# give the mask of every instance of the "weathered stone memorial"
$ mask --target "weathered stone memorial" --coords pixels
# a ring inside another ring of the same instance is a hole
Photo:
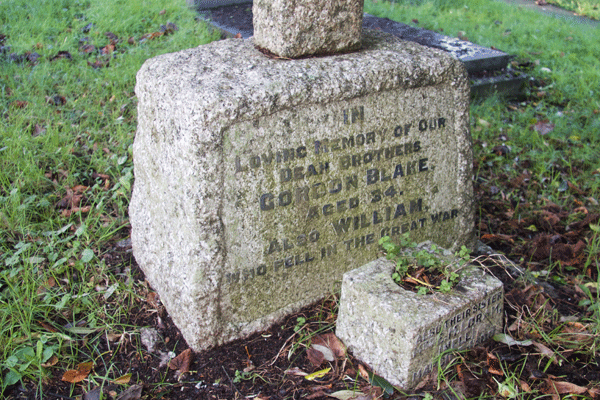
[[[286,315],[327,295],[341,280],[343,274],[379,257],[378,238],[387,235],[395,237],[409,231],[414,241],[429,239],[449,249],[473,242],[474,215],[471,179],[472,158],[468,114],[469,88],[463,64],[440,51],[405,42],[381,32],[362,31],[360,49],[332,55],[291,60],[264,55],[251,40],[229,39],[148,60],[137,74],[138,130],[134,145],[135,182],[130,211],[134,256],[189,344],[195,350],[205,349],[266,328]],[[362,1],[323,0],[325,6],[342,13],[347,9],[362,12]],[[360,27],[361,19],[347,18]],[[293,26],[304,21],[285,21]],[[355,33],[356,26],[344,28]],[[304,35],[295,37],[302,44]]]
[[[437,360],[444,366],[453,354],[443,355],[446,350],[471,348],[489,339],[503,326],[503,286],[499,280],[472,266],[460,271],[460,282],[451,292],[422,295],[401,288],[391,277],[394,267],[394,262],[381,258],[344,274],[336,330],[336,334],[354,355],[395,386],[409,390],[435,368]]]

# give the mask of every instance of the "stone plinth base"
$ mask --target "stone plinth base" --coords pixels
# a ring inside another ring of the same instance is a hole
[[[376,258],[379,251],[377,240],[382,236],[397,236],[409,231],[413,240],[432,240],[450,249],[473,242],[474,213],[472,181],[472,154],[469,131],[469,87],[463,64],[446,54],[381,33],[365,32],[361,52],[291,61],[266,57],[247,40],[229,39],[148,60],[137,74],[138,130],[133,147],[135,182],[129,210],[134,256],[190,346],[199,351],[266,328],[284,316],[329,294],[345,273]]]

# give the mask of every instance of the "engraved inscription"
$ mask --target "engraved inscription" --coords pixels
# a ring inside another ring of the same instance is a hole
[[[447,118],[443,116],[403,121],[388,127],[383,126],[368,130],[361,129],[369,119],[368,110],[362,105],[341,110],[341,115],[334,119],[341,122],[339,133],[328,137],[308,139],[282,149],[270,149],[256,154],[241,152],[233,158],[236,180],[244,180],[247,174],[261,174],[269,184],[262,186],[258,195],[239,203],[249,207],[253,206],[270,221],[282,215],[296,220],[305,232],[285,233],[282,238],[268,232],[262,237],[263,258],[256,266],[225,274],[226,283],[237,284],[266,275],[282,273],[336,256],[339,252],[377,246],[378,239],[384,236],[396,236],[453,220],[460,215],[460,209],[432,210],[421,188],[412,186],[409,192],[405,183],[417,175],[425,177],[436,169],[435,163],[430,156],[433,144],[431,140],[423,140],[429,132],[446,130]]]

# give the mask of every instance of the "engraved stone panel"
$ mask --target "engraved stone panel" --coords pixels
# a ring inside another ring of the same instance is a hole
[[[248,41],[235,38],[148,60],[138,74],[138,130],[134,144],[135,184],[130,209],[134,256],[191,347],[198,351],[265,328],[282,317],[328,294],[342,278],[342,274],[378,257],[378,238],[410,232],[414,240],[430,239],[450,249],[472,244],[474,220],[471,147],[468,123],[468,84],[462,63],[442,53],[380,33],[366,32],[361,52],[328,57],[288,61],[267,58]]]
[[[460,282],[451,292],[444,294],[420,295],[403,289],[390,278],[395,267],[393,262],[381,258],[344,274],[336,330],[336,334],[356,357],[370,366],[378,374],[394,385],[406,389],[411,388],[435,368],[434,360],[446,350],[471,348],[487,340],[502,328],[503,317],[503,286],[499,280],[474,267],[461,270]],[[443,366],[447,363],[450,355],[439,360]]]

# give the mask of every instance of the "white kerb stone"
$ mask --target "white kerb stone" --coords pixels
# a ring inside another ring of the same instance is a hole
[[[353,355],[371,367],[376,374],[381,376],[394,385],[407,390],[413,387],[432,370],[435,358],[446,350],[472,348],[488,339],[501,329],[503,318],[503,285],[499,280],[472,266],[461,271],[460,283],[450,292],[420,295],[402,288],[391,279],[395,263],[381,258],[344,274],[336,330],[336,334],[344,343]],[[441,360],[442,366],[449,362],[447,358]]]
[[[357,50],[361,44],[363,10],[364,0],[254,0],[253,9],[254,43],[258,46],[266,49],[282,57],[295,58],[308,55],[327,54]]]

